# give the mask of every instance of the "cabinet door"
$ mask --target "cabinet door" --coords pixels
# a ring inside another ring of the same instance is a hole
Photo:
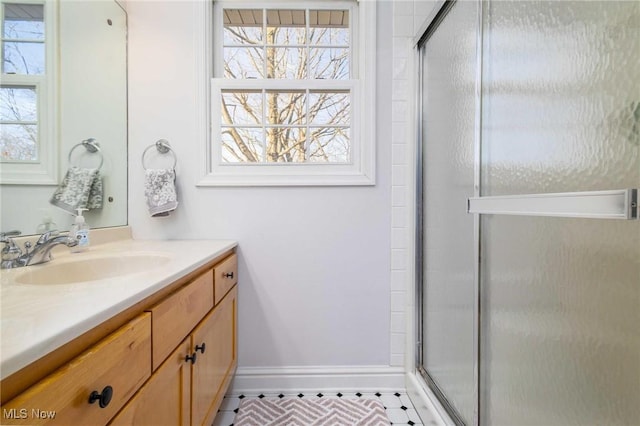
[[[235,287],[225,297],[192,333],[192,347],[197,349],[204,344],[204,350],[197,351],[197,360],[192,369],[192,425],[210,425],[215,415],[225,393],[237,363],[236,348],[237,287]]]
[[[144,386],[115,418],[110,424],[112,426],[129,425],[146,426],[190,426],[190,395],[191,363],[184,358],[190,353],[190,337],[187,337],[158,369]]]

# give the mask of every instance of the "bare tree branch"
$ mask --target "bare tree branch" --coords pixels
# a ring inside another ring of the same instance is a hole
[[[241,136],[235,128],[229,128],[229,131],[234,141],[240,150],[249,162],[257,162],[258,160],[244,142]],[[222,111],[225,122],[231,122],[229,112],[227,106],[223,103]]]

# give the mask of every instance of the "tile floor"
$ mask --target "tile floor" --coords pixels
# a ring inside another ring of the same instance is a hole
[[[302,398],[316,398],[320,397],[327,398],[379,398],[386,410],[386,414],[393,425],[406,425],[433,426],[437,424],[434,419],[425,419],[421,420],[409,398],[404,391],[392,392],[394,391],[381,391],[379,392],[318,392],[278,393],[259,393],[231,394],[225,396],[218,413],[214,421],[213,426],[233,426],[234,418],[241,400],[245,398],[281,397],[289,397],[294,396]]]

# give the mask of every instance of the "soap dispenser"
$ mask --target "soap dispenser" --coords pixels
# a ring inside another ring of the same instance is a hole
[[[82,211],[87,210],[83,208],[79,208],[75,210],[79,211],[78,212],[75,218],[75,222],[71,227],[69,234],[70,237],[78,241],[77,245],[70,248],[71,252],[80,252],[84,251],[88,248],[90,243],[89,238],[89,227],[85,221],[85,219],[82,214]]]

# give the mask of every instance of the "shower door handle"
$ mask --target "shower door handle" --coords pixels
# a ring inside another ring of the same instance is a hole
[[[468,199],[467,208],[468,213],[506,215],[541,216],[579,218],[614,219],[633,220],[638,219],[638,189],[619,189],[618,190],[531,194],[500,196],[474,197]]]

